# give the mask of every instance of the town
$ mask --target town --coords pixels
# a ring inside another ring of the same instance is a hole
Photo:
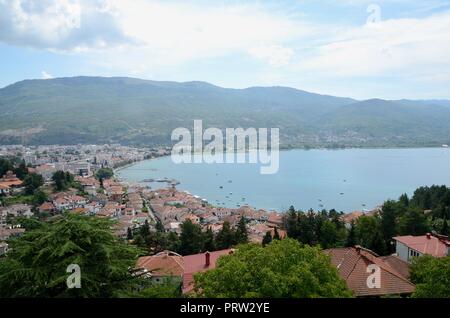
[[[346,214],[337,211],[297,212],[293,207],[284,213],[253,208],[247,204],[237,208],[217,207],[196,195],[177,189],[177,183],[169,182],[155,190],[146,184],[125,182],[115,176],[115,170],[138,161],[170,155],[170,147],[136,148],[117,145],[81,145],[77,146],[0,146],[0,200],[0,257],[7,255],[9,247],[7,242],[24,234],[27,220],[34,219],[50,222],[66,214],[94,217],[113,221],[111,230],[118,240],[144,248],[144,253],[136,262],[134,275],[149,277],[152,283],[160,284],[169,278],[172,283],[179,284],[181,294],[195,293],[195,275],[215,268],[219,257],[235,254],[235,246],[244,243],[253,243],[259,246],[289,237],[311,246],[319,243],[354,295],[361,297],[395,295],[408,296],[414,292],[415,286],[410,279],[410,266],[414,258],[425,255],[439,258],[449,256],[450,242],[444,232],[448,233],[445,216],[441,233],[405,232],[418,235],[399,235],[389,237],[394,247],[383,245],[375,237],[370,241],[352,238],[352,231],[365,225],[357,220],[375,219],[387,212],[386,204],[372,211],[357,211]],[[367,264],[374,264],[379,269],[383,286],[374,290],[367,285]],[[322,225],[314,238],[306,236],[307,227],[299,230],[302,220]],[[414,228],[420,225],[413,219]]]

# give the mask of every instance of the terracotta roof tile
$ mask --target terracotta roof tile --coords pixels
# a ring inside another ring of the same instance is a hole
[[[331,256],[332,262],[338,269],[340,275],[346,282],[349,288],[354,291],[356,296],[374,296],[404,294],[411,294],[416,287],[410,282],[398,271],[385,260],[369,250],[353,248],[333,248],[324,251]],[[380,288],[369,288],[366,281],[371,273],[366,271],[371,264],[379,265],[380,271],[381,284]]]

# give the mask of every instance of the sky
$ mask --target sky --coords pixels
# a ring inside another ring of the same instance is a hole
[[[43,79],[84,75],[89,76],[125,76],[156,80],[191,81],[206,81],[223,87],[240,88],[255,86],[287,86],[318,93],[362,99],[374,98],[397,99],[450,99],[450,0],[249,0],[245,1],[206,0],[0,0],[0,88],[24,79]]]

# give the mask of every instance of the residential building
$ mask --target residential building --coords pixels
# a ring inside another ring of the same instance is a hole
[[[212,269],[216,267],[216,263],[219,257],[234,253],[232,249],[220,250],[222,251],[207,252],[193,255],[183,256],[173,252],[165,251],[152,256],[140,257],[137,262],[136,268],[140,270],[145,270],[150,273],[154,282],[162,282],[164,278],[169,278],[181,283],[183,293],[190,293],[194,288],[194,274]]]
[[[372,251],[357,246],[346,248],[334,248],[323,251],[330,255],[332,264],[338,269],[339,274],[346,282],[348,288],[352,290],[357,297],[376,297],[394,295],[407,296],[414,292],[415,287],[404,274],[409,272],[409,264],[398,259],[394,260],[380,257]],[[380,275],[374,278],[377,282],[372,280],[373,274]]]
[[[418,236],[413,236],[409,235],[405,236],[399,236],[392,238],[395,242],[396,246],[396,253],[400,259],[406,262],[411,262],[414,257],[419,257],[423,255],[430,255],[434,257],[444,257],[450,255],[450,241],[447,236],[433,234],[427,233],[426,235]]]

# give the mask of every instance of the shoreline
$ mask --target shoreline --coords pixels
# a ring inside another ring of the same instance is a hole
[[[366,148],[359,147],[347,148],[310,148],[312,149],[296,148],[280,149],[279,151],[287,152],[290,151],[299,151],[322,150],[320,151],[328,150],[333,151],[356,150],[398,150],[400,149],[405,150],[409,149],[413,150],[422,149],[450,149],[447,147],[440,146],[442,147],[413,147],[415,148],[407,147],[392,147],[372,148],[374,147]],[[127,164],[114,170],[115,174],[125,169],[146,161],[151,161],[170,156],[172,154],[167,154],[156,157],[142,160]],[[371,209],[363,209],[359,208],[347,210],[342,210],[343,213],[348,214],[358,211],[365,213],[375,210],[382,205],[384,201],[377,204]],[[258,208],[254,207],[250,204],[242,205],[243,206],[247,206],[254,209],[259,210],[264,210],[269,213],[268,211],[282,214],[287,211],[280,211],[276,209]],[[166,189],[170,188],[169,184],[168,186],[164,187],[156,188],[151,188],[151,190]],[[224,206],[217,205],[213,203],[209,203],[212,207],[223,208]],[[135,181],[131,181],[125,179],[121,181],[131,182],[140,184],[142,182]],[[183,190],[181,189],[176,189],[177,191],[190,193],[188,189]],[[313,208],[314,211],[321,211],[317,208]],[[236,207],[225,207],[230,209],[234,209]],[[191,193],[194,196],[200,196],[194,193]],[[169,179],[171,179],[167,176],[164,176]],[[248,150],[244,152],[248,153]],[[211,200],[206,200],[209,202]]]

